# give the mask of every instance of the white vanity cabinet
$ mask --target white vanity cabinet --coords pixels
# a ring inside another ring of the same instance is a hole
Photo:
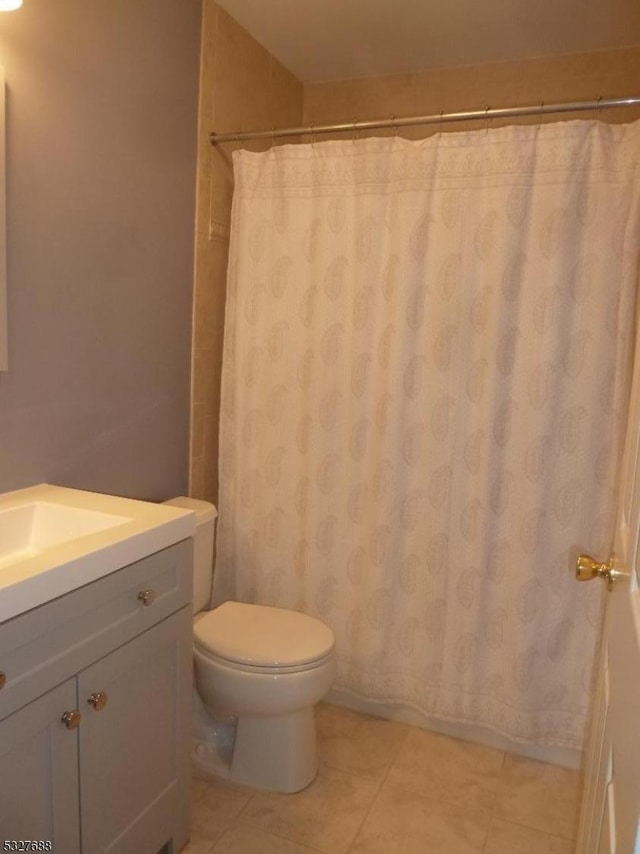
[[[188,539],[128,566],[0,625],[0,707],[0,851],[5,840],[39,840],[52,843],[51,849],[59,854],[176,854],[189,838],[189,764],[192,642],[191,631],[192,540]]]

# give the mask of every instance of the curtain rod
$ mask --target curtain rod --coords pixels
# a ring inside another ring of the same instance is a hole
[[[640,97],[627,97],[625,98],[598,98],[594,100],[516,107],[490,108],[479,110],[404,117],[398,117],[320,125],[311,125],[300,127],[226,133],[210,133],[210,140],[213,145],[220,143],[269,138],[273,139],[290,136],[312,135],[336,132],[349,132],[356,133],[361,130],[379,129],[462,121],[512,117],[597,110],[619,107],[640,106]]]

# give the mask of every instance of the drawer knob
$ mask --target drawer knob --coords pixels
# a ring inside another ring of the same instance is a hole
[[[1,689],[6,685],[6,681],[7,681],[5,673],[1,672],[0,673],[0,689]]]
[[[81,713],[77,710],[72,710],[64,713],[61,718],[61,721],[65,726],[68,730],[73,730],[77,729],[80,724],[81,720]]]
[[[100,711],[106,707],[107,701],[107,692],[95,692],[90,695],[87,702],[92,706],[95,711]]]
[[[154,590],[148,589],[138,593],[138,598],[145,606],[149,606],[153,604],[156,598],[156,594]]]

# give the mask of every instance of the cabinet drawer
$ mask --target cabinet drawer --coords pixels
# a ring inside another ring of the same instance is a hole
[[[135,563],[0,625],[0,672],[5,673],[6,683],[0,691],[0,720],[4,717],[154,625],[190,602],[192,598],[192,577],[193,541],[188,539]],[[140,595],[150,591],[146,605]]]

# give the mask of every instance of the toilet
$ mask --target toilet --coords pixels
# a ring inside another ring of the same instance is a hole
[[[329,691],[335,675],[334,636],[332,630],[318,619],[293,610],[229,601],[208,611],[212,580],[214,534],[217,512],[212,503],[181,497],[165,503],[192,510],[197,514],[194,551],[194,760],[200,768],[241,783],[289,794],[304,788],[315,778],[318,766],[313,706]]]

